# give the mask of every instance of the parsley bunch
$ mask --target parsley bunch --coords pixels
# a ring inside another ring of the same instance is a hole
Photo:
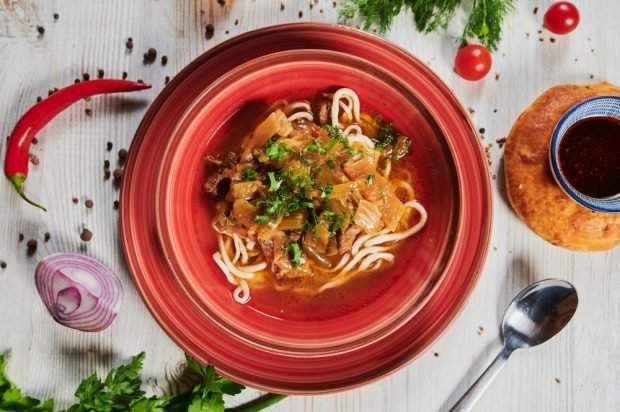
[[[392,26],[394,18],[405,8],[413,13],[416,27],[418,31],[428,33],[442,29],[446,29],[454,17],[456,11],[462,4],[463,0],[349,0],[341,10],[339,15],[343,18],[348,19],[360,16],[365,20],[365,30],[376,24],[380,32],[384,33]],[[476,38],[491,51],[496,51],[501,38],[502,23],[507,14],[514,9],[515,0],[473,0],[473,5],[462,36],[463,43],[469,38]]]
[[[23,395],[20,390],[11,382],[6,378],[5,374],[6,360],[4,356],[0,354],[0,411],[18,411],[49,412],[53,411],[54,405],[54,401],[50,399],[43,402],[33,398]]]
[[[244,387],[218,375],[212,366],[204,366],[186,355],[188,367],[199,377],[199,383],[191,389],[180,394],[167,396],[161,398],[145,396],[145,392],[140,389],[142,383],[139,377],[143,364],[145,354],[142,352],[125,365],[121,365],[111,370],[103,381],[95,373],[81,382],[74,395],[80,400],[65,412],[113,412],[120,411],[143,412],[225,412],[224,395],[235,395],[240,393]],[[14,411],[53,412],[55,402],[51,399],[44,402],[21,394],[20,390],[8,380],[4,373],[6,358],[0,354],[0,411]],[[268,394],[234,410],[240,411],[259,411],[283,399],[284,395]]]

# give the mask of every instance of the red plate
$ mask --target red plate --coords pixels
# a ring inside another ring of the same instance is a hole
[[[490,185],[485,156],[479,144],[476,131],[462,108],[446,86],[423,64],[399,48],[377,37],[349,28],[320,24],[292,24],[266,28],[239,36],[214,48],[194,61],[173,79],[151,106],[137,132],[130,151],[122,186],[121,224],[125,253],[135,284],[153,315],[168,334],[186,351],[201,361],[213,363],[222,374],[243,384],[272,392],[301,394],[333,392],[362,385],[392,372],[420,354],[444,331],[463,306],[477,279],[487,252],[492,212]],[[452,209],[456,223],[445,227],[444,238],[450,238],[453,248],[434,293],[416,315],[390,334],[365,346],[327,353],[298,353],[251,344],[226,331],[210,320],[190,302],[175,281],[160,246],[155,217],[157,175],[169,140],[183,121],[192,118],[191,108],[216,80],[239,65],[268,54],[293,49],[327,49],[355,55],[378,66],[411,90],[445,137],[455,167],[454,186],[445,191],[458,190],[458,204]]]

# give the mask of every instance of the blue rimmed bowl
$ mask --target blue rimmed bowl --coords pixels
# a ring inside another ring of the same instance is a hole
[[[594,211],[613,214],[620,213],[620,193],[614,196],[602,199],[592,197],[584,194],[574,188],[566,178],[560,165],[559,154],[560,146],[564,138],[573,125],[585,119],[598,118],[612,118],[620,121],[620,96],[598,96],[581,101],[569,109],[561,118],[557,124],[553,132],[550,144],[549,160],[554,177],[558,184],[567,195],[582,206]]]

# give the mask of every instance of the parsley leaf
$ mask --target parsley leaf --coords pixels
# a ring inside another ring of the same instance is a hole
[[[329,169],[335,169],[336,165],[334,160],[332,159],[328,159],[327,158],[326,163]]]
[[[225,412],[225,405],[223,395],[238,395],[245,387],[218,375],[213,367],[203,365],[186,355],[188,367],[201,379],[199,384],[185,392],[158,398],[154,396],[148,399],[140,388],[141,384],[139,376],[145,355],[141,353],[125,364],[111,370],[103,382],[96,374],[92,374],[81,382],[76,392],[79,402],[69,408],[66,412],[179,412],[183,411],[206,412]],[[54,403],[51,399],[44,402],[21,394],[20,390],[5,377],[6,358],[0,353],[0,411],[13,412],[53,412]],[[246,406],[254,410],[261,410],[283,399],[283,395],[268,394],[251,402]]]
[[[316,138],[314,138],[312,142],[306,147],[307,152],[316,152],[320,155],[324,155],[326,152],[326,150]]]
[[[341,133],[340,129],[336,126],[325,124],[321,129],[325,130],[330,138],[326,146],[327,150],[331,150],[337,143],[341,143],[350,155],[354,155],[355,151],[350,145],[348,139]]]
[[[330,184],[328,184],[320,189],[321,193],[321,198],[326,199],[330,196],[333,191],[333,186]]]
[[[255,170],[251,168],[246,168],[241,172],[240,176],[241,180],[246,181],[253,180],[257,178],[259,173]]]
[[[133,402],[143,399],[145,392],[140,389],[141,383],[139,376],[144,361],[145,353],[143,352],[138,355],[133,357],[129,364],[120,366],[111,370],[103,382],[100,379],[95,373],[91,375],[80,383],[75,393],[80,402],[74,405],[67,410],[70,412],[92,411],[101,412],[105,412],[127,410],[127,405]]]
[[[396,136],[395,135],[395,131],[393,126],[390,122],[379,121],[380,128],[377,134],[375,141],[375,150],[383,150],[388,146],[393,144],[395,140]]]
[[[6,359],[4,355],[0,354],[0,411],[18,411],[49,412],[53,412],[54,401],[50,399],[43,402],[37,399],[28,396],[22,395],[21,390],[14,385],[5,375]]]
[[[277,160],[281,161],[284,160],[284,155],[290,152],[284,146],[277,142],[271,139],[265,143],[264,148],[265,155],[272,160]]]
[[[143,366],[143,362],[146,354],[143,352],[132,358],[129,364],[120,366],[110,371],[104,383],[106,387],[108,387],[112,396],[141,397],[145,391],[140,390],[141,382],[139,378],[139,374]]]
[[[331,218],[328,229],[330,233],[330,236],[334,236],[342,227],[346,217],[347,216],[343,213],[339,214],[335,214]]]
[[[274,172],[268,172],[268,176],[270,183],[270,187],[269,185],[268,191],[272,192],[277,191],[280,187],[283,181],[281,180],[276,179],[275,174]]]
[[[269,222],[269,217],[264,215],[258,215],[255,217],[255,221],[260,224],[264,224],[268,222]]]
[[[294,242],[288,244],[288,250],[289,258],[293,267],[293,268],[298,269],[301,265],[302,253],[300,248],[298,244]]]
[[[224,407],[223,394],[236,395],[242,391],[244,387],[218,375],[213,366],[206,366],[202,365],[192,358],[186,355],[188,366],[202,378],[202,383],[195,387],[192,391],[193,396],[188,411],[205,412],[224,412]]]

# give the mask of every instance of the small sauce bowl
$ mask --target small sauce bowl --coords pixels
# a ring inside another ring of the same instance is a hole
[[[572,199],[581,205],[593,211],[611,214],[620,213],[620,190],[616,191],[617,185],[620,181],[620,175],[610,174],[609,170],[618,170],[620,158],[620,96],[599,96],[581,101],[569,109],[561,118],[554,129],[550,144],[549,159],[553,175],[560,188]],[[605,137],[596,135],[607,127],[616,127],[619,134],[613,137],[609,135]],[[591,177],[592,185],[600,185],[600,187],[592,187],[584,186],[584,180]],[[591,124],[589,131],[594,134],[588,135],[586,130],[577,131],[577,128]],[[569,154],[567,148],[570,142],[573,146],[573,152]],[[603,144],[607,145],[611,150],[604,150]],[[568,156],[572,156],[571,163],[567,163]],[[605,193],[605,190],[609,191],[611,186],[613,188],[611,193]],[[598,196],[594,193],[604,193]],[[574,139],[588,139],[579,141]],[[572,166],[577,170],[570,170]]]

